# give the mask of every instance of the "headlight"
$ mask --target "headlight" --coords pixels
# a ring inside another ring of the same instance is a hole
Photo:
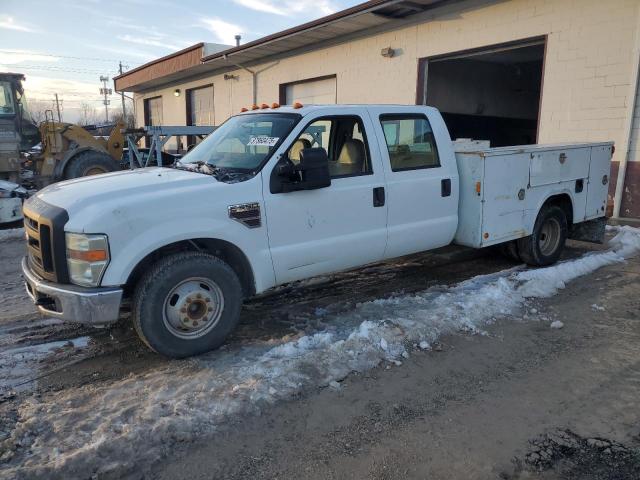
[[[67,264],[71,282],[83,286],[98,286],[109,261],[109,252],[107,236],[96,234],[90,235],[71,233],[66,233],[66,244]]]

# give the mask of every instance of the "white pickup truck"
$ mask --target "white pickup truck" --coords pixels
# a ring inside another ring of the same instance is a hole
[[[172,168],[148,168],[71,180],[47,187],[24,204],[28,252],[22,266],[29,294],[44,314],[72,322],[100,325],[117,321],[125,309],[130,309],[135,329],[150,348],[171,358],[198,354],[220,346],[239,320],[243,299],[285,283],[436,248],[453,243],[479,248],[500,244],[512,255],[534,267],[557,262],[567,238],[603,239],[612,143],[522,146],[490,149],[476,143],[453,143],[437,109],[420,106],[298,105],[255,110],[233,116]]]

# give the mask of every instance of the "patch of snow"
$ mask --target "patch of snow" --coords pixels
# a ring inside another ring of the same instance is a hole
[[[592,304],[591,306],[592,310],[597,311],[605,311],[605,307],[596,304]]]
[[[22,238],[26,237],[25,236],[25,231],[23,227],[19,228],[9,229],[4,230],[0,230],[0,241]]]
[[[430,349],[430,345],[429,343],[425,341],[421,341],[419,344],[419,348],[423,350],[427,350]]]
[[[550,328],[555,329],[560,329],[564,327],[564,323],[562,321],[556,320],[557,321],[553,321],[550,325]]]
[[[305,389],[328,386],[345,378],[349,373],[366,371],[386,361],[400,364],[405,345],[416,343],[425,350],[442,335],[459,331],[482,333],[484,327],[499,318],[520,319],[528,299],[552,296],[572,280],[605,266],[623,262],[640,251],[640,229],[619,226],[608,251],[590,254],[549,267],[531,270],[514,269],[476,277],[449,288],[437,287],[422,292],[365,302],[348,312],[326,317],[332,324],[332,329],[292,339],[288,336],[280,342],[257,340],[249,344],[236,345],[193,359],[169,362],[150,371],[107,384],[95,384],[27,400],[21,405],[19,421],[1,449],[20,440],[29,454],[21,454],[0,467],[0,476],[38,478],[90,476],[108,472],[112,476],[124,476],[135,469],[145,469],[176,441],[191,441],[210,434],[233,417],[259,412],[272,403],[291,398]]]

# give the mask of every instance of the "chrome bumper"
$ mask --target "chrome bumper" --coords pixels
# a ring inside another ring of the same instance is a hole
[[[69,322],[98,325],[102,325],[116,322],[119,317],[119,313],[123,292],[121,288],[88,288],[71,285],[60,285],[42,280],[35,276],[29,269],[26,257],[22,261],[22,271],[25,279],[27,293],[37,306],[39,311],[43,314]]]

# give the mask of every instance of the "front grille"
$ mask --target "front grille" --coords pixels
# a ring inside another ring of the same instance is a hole
[[[65,210],[45,203],[35,196],[25,202],[23,211],[25,228],[27,239],[27,258],[30,269],[37,275],[47,280],[58,283],[68,283],[68,275],[67,271],[64,232],[64,226],[68,220],[68,216]]]

